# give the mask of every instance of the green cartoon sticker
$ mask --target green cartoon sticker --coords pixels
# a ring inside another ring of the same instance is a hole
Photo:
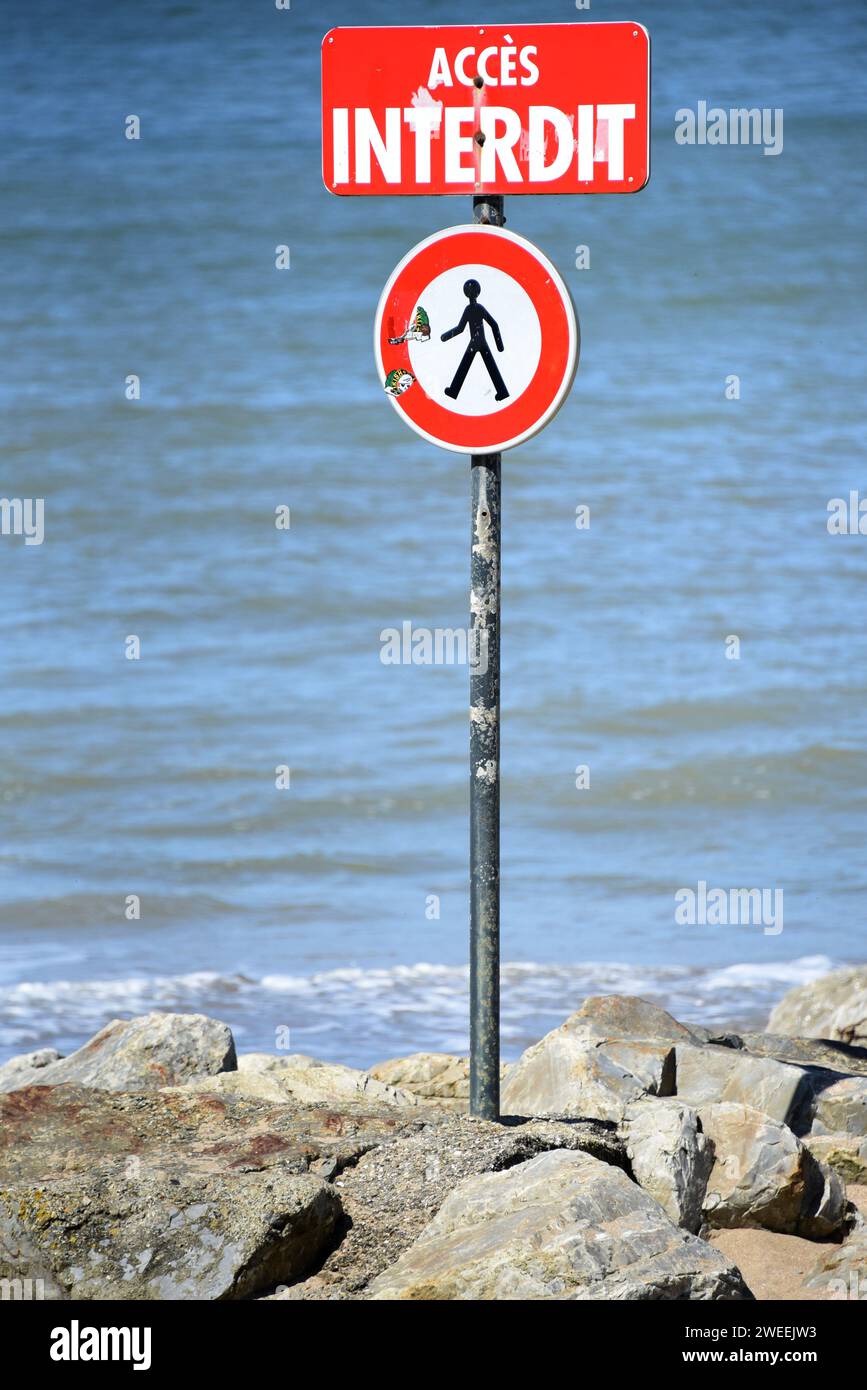
[[[419,306],[412,321],[404,334],[398,337],[393,337],[388,340],[390,345],[398,345],[404,342],[413,341],[425,342],[429,340],[431,335],[431,328],[428,316],[423,307]]]
[[[385,379],[384,388],[387,393],[396,396],[404,394],[416,380],[413,374],[404,368],[396,368],[389,371]]]

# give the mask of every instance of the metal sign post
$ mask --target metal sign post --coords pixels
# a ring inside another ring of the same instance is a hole
[[[499,1119],[500,1061],[500,606],[501,587],[501,454],[471,456],[471,545],[470,650],[472,662],[470,678],[470,1115],[492,1120]],[[504,224],[503,197],[473,198],[473,221],[499,226]]]
[[[470,671],[470,1114],[493,1120],[499,1117],[500,895],[500,564],[501,455],[472,455],[471,636],[470,650],[475,664]]]

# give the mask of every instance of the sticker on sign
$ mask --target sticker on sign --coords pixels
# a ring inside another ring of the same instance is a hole
[[[492,453],[504,451],[537,433],[556,413],[570,389],[577,363],[579,344],[577,319],[567,288],[551,262],[531,242],[503,229],[473,224],[446,229],[425,239],[404,257],[387,282],[376,313],[374,347],[381,383],[407,424],[426,439],[454,452]]]
[[[649,35],[642,25],[631,22],[530,25],[335,28],[324,37],[322,49],[322,116],[323,180],[331,192],[343,195],[402,194],[610,193],[639,191],[649,179]]]

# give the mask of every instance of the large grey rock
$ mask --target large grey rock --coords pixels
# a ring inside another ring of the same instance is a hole
[[[509,1072],[502,1087],[501,1106],[503,1114],[544,1117],[589,1118],[620,1123],[629,1105],[645,1095],[668,1095],[674,1090],[674,1052],[669,1043],[642,1043],[630,1041],[596,1041],[575,1034],[564,1025],[527,1050]]]
[[[867,965],[837,971],[789,991],[771,1013],[767,1032],[797,1037],[812,1037],[836,1040],[855,1045],[867,1043]]]
[[[812,1156],[790,1129],[759,1110],[740,1104],[726,1102],[698,1107],[704,1130],[714,1145],[715,1157],[704,1200],[704,1217],[709,1227],[756,1227],[816,1239],[831,1238],[843,1228],[846,1214],[845,1190],[838,1176]]]
[[[783,1123],[797,1123],[808,1112],[812,1101],[813,1087],[810,1075],[804,1068],[767,1057],[757,1057],[740,1050],[715,1046],[696,1047],[689,1044],[677,1044],[677,1094],[680,1099],[700,1108],[708,1103],[729,1102],[750,1106]]]
[[[816,1093],[812,1130],[813,1134],[848,1134],[862,1138],[867,1137],[867,1078],[860,1076],[844,1077],[820,1089]]]
[[[8,1092],[33,1084],[40,1084],[46,1067],[62,1058],[62,1054],[53,1048],[43,1048],[27,1054],[23,1054],[12,1058],[0,1067],[0,1092]]]
[[[209,1076],[236,1069],[236,1055],[231,1031],[226,1024],[202,1015],[155,1012],[128,1020],[113,1020],[78,1050],[41,1068],[31,1084],[54,1085],[69,1083],[108,1090],[140,1090],[178,1084],[199,1076]]]
[[[15,1186],[0,1193],[0,1265],[6,1278],[41,1278],[54,1298],[106,1300],[215,1300],[243,1298],[270,1284],[302,1273],[330,1237],[341,1209],[334,1188],[318,1178],[271,1169],[236,1174],[232,1182],[189,1168],[174,1188],[167,1187],[165,1174],[141,1170],[133,1181],[122,1171],[107,1172],[97,1161],[87,1182],[63,1174],[37,1193]],[[39,1229],[50,1227],[50,1245]]]
[[[694,1233],[701,1227],[703,1205],[707,1184],[714,1162],[714,1146],[704,1133],[697,1112],[676,1098],[648,1099],[629,1105],[620,1129],[635,1179],[660,1205],[674,1223]]]
[[[338,1064],[322,1062],[301,1054],[274,1055],[250,1053],[238,1057],[238,1070],[196,1080],[185,1084],[183,1090],[207,1091],[226,1096],[243,1096],[275,1103],[290,1101],[311,1105],[356,1102],[412,1107],[419,1104],[418,1097],[409,1090],[400,1090],[375,1079],[369,1073]]]
[[[580,1300],[742,1299],[751,1297],[738,1270],[705,1242],[677,1228],[654,1201],[621,1171],[582,1153],[556,1150],[507,1170],[465,1180],[453,1191],[417,1241],[370,1286],[375,1300]]]
[[[691,1043],[696,1035],[658,1006],[637,998],[613,995],[588,997],[581,1009],[527,1050],[509,1070],[502,1087],[501,1104],[504,1113],[518,1115],[585,1117],[620,1123],[628,1106],[645,1095],[670,1095],[674,1089],[674,1043]]]
[[[0,1279],[44,1279],[47,1297],[102,1299],[226,1299],[246,1297],[271,1285],[300,1278],[328,1244],[340,1211],[337,1189],[321,1179],[334,1176],[372,1148],[420,1127],[414,1111],[395,1107],[300,1107],[287,1103],[275,1105],[183,1091],[113,1092],[70,1085],[30,1087],[0,1096]]]

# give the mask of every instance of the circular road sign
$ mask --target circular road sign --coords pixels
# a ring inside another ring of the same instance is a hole
[[[454,452],[484,454],[504,451],[535,435],[555,415],[570,389],[578,361],[580,337],[576,315],[568,289],[550,260],[529,241],[501,228],[472,224],[442,230],[419,243],[400,261],[383,290],[376,313],[374,346],[380,382],[407,424],[424,438]]]

